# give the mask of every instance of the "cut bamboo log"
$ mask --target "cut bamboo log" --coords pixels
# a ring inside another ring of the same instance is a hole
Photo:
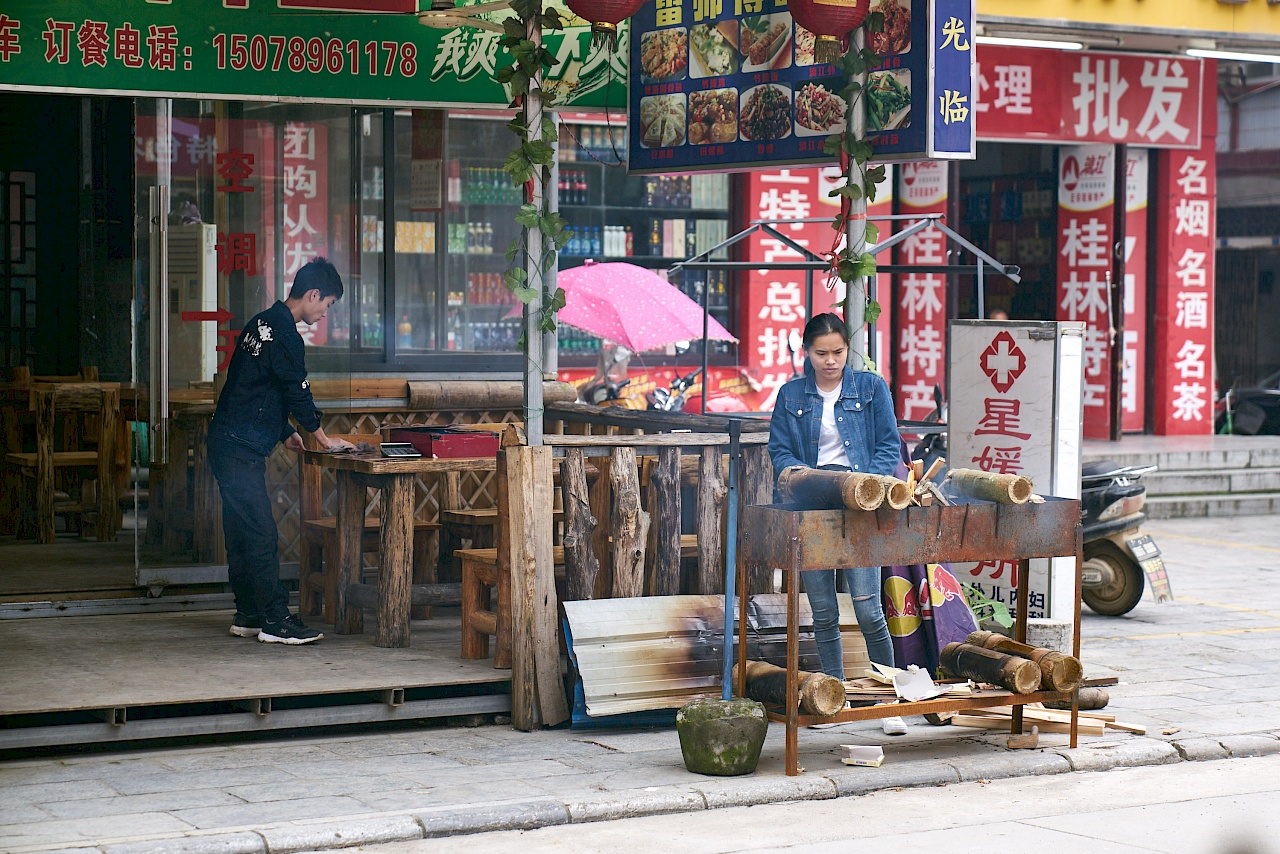
[[[1074,657],[1054,650],[1030,646],[994,632],[976,631],[967,636],[966,643],[1017,656],[1036,662],[1042,673],[1041,687],[1045,690],[1068,692],[1075,690],[1083,680],[1083,670],[1080,661]]]
[[[885,488],[885,496],[884,503],[895,510],[900,510],[910,505],[912,500],[912,488],[905,482],[895,477],[889,476],[876,476],[883,484]]]
[[[825,674],[800,671],[798,675],[801,713],[829,717],[841,711],[845,704],[845,691],[843,683],[839,679]],[[747,661],[746,666],[745,692],[747,697],[769,705],[785,707],[787,700],[787,669],[762,661]],[[734,682],[738,682],[735,665]]]
[[[838,509],[842,507],[855,510],[873,510],[885,503],[885,485],[878,476],[848,472],[826,471],[800,466],[794,466],[784,470],[779,476],[778,488],[784,502],[801,503],[814,509]]]
[[[998,503],[1019,505],[1027,502],[1032,495],[1033,487],[1031,479],[1024,476],[1008,474],[997,474],[971,469],[953,469],[949,474],[947,480],[957,491],[968,496]]]
[[[611,521],[613,540],[613,598],[630,598],[643,596],[644,567],[650,516],[641,506],[638,470],[634,448],[616,447],[611,452],[611,476],[613,491],[613,506]],[[675,553],[678,559],[678,547]]]
[[[1018,694],[1031,694],[1039,689],[1041,681],[1040,666],[1029,660],[973,645],[953,642],[944,647],[940,656],[940,664],[948,672],[956,676],[999,685]]]

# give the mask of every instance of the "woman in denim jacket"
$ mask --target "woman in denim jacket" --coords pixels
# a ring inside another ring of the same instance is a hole
[[[779,391],[772,416],[769,449],[775,474],[793,466],[892,475],[900,458],[900,443],[890,392],[882,377],[867,371],[855,371],[847,365],[850,334],[844,322],[832,313],[815,315],[804,328],[805,375],[786,383]],[[893,667],[893,649],[880,594],[880,566],[842,569],[871,661]],[[824,673],[844,679],[836,588],[836,570],[806,571],[803,581],[811,607],[820,662]],[[907,729],[901,718],[883,718],[884,732],[903,735]]]

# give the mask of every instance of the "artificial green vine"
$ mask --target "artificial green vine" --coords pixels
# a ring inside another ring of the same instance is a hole
[[[875,149],[865,138],[853,138],[847,129],[829,136],[824,143],[824,153],[839,158],[845,183],[829,192],[830,197],[840,197],[843,202],[852,202],[865,198],[868,205],[875,201],[876,185],[885,178],[884,165],[869,168],[867,164]],[[865,109],[862,102],[866,87],[855,79],[880,63],[880,57],[870,48],[857,49],[851,37],[849,47],[834,63],[845,75],[849,82],[840,92],[850,110]],[[865,250],[855,257],[848,242],[833,258],[834,274],[847,284],[859,278],[875,276],[877,268],[875,257]],[[883,32],[884,14],[877,10],[869,15],[865,24],[869,32]],[[842,205],[832,224],[834,231],[843,232],[848,224],[847,203]],[[882,313],[878,301],[868,300],[865,309],[865,322],[874,323]],[[866,224],[866,244],[874,244],[878,239],[878,228],[868,220]]]
[[[570,240],[565,220],[552,209],[548,189],[556,150],[551,143],[557,136],[557,130],[549,112],[555,101],[554,93],[540,86],[541,77],[559,61],[541,44],[528,38],[531,26],[535,22],[544,30],[562,30],[565,24],[555,8],[544,9],[542,0],[511,0],[510,6],[516,14],[504,21],[504,35],[498,42],[514,61],[496,72],[495,79],[510,89],[512,107],[523,108],[530,95],[536,95],[537,110],[527,116],[524,110],[507,125],[520,141],[502,166],[516,187],[541,188],[541,193],[526,192],[526,198],[540,198],[541,204],[526,202],[519,207],[515,220],[522,228],[505,254],[512,266],[504,275],[506,288],[526,306],[541,295],[542,307],[537,327],[545,333],[556,332],[556,314],[565,306],[565,293],[560,287],[551,292],[546,285],[546,274],[553,270],[557,262],[557,254]],[[536,227],[540,232],[541,246],[531,246],[530,233]],[[534,139],[533,128],[541,129],[541,139]],[[529,269],[535,270],[536,282],[529,279]]]

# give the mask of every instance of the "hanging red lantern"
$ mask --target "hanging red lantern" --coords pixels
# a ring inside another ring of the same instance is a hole
[[[565,5],[575,14],[591,23],[593,35],[593,46],[598,47],[608,46],[611,51],[616,49],[619,24],[640,10],[647,0],[565,0]]]
[[[789,0],[789,10],[796,23],[815,35],[814,60],[818,63],[830,63],[835,61],[846,48],[849,34],[863,24],[870,11],[870,0]]]

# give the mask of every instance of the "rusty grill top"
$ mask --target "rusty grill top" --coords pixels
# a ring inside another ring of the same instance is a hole
[[[1079,500],[1046,497],[1044,504],[1005,505],[981,502],[953,506],[909,507],[899,512],[884,506],[874,511],[834,510],[799,510],[790,505],[747,506],[741,509],[742,559],[747,565],[794,566],[801,570],[834,569],[858,566],[895,565],[999,559],[1012,560],[1075,555],[1080,513]]]

